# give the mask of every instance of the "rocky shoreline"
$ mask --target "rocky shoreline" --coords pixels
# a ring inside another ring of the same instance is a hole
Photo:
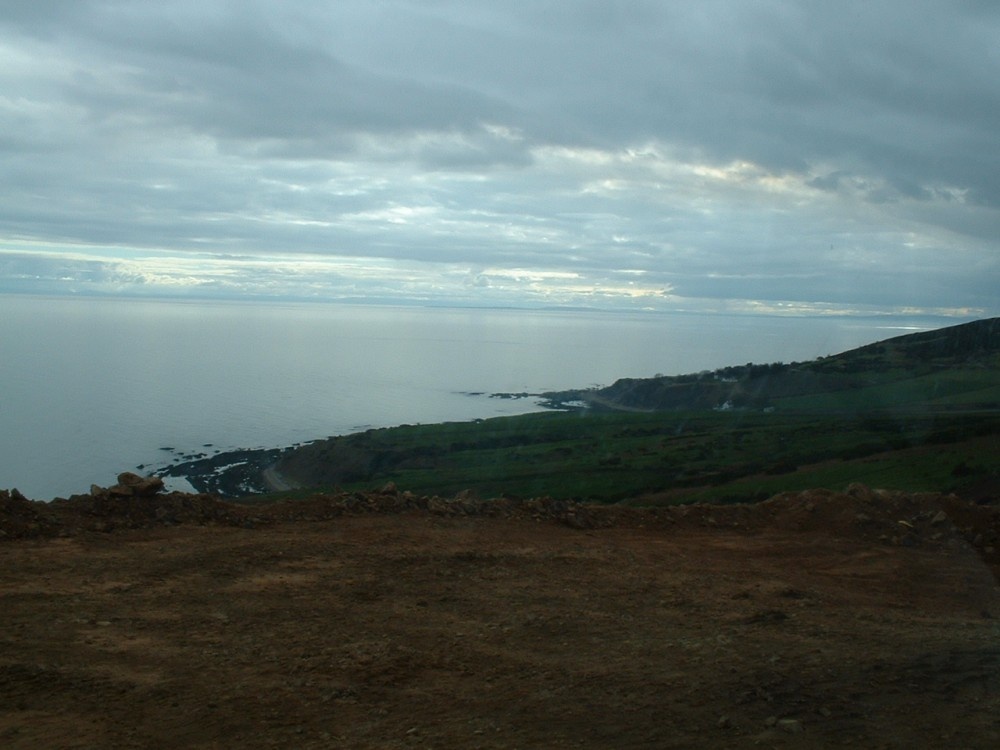
[[[203,452],[182,452],[169,448],[162,449],[176,454],[176,460],[161,468],[151,470],[154,475],[163,478],[176,478],[185,480],[196,492],[213,494],[225,498],[237,498],[251,495],[288,490],[296,486],[276,473],[275,466],[282,457],[305,444],[301,443],[292,446],[273,448],[236,449],[216,452],[210,455]],[[543,410],[563,411],[581,409],[584,405],[563,400],[560,393],[512,393],[500,392],[488,394],[490,398],[505,400],[535,399]],[[480,396],[485,394],[470,391],[467,395]],[[145,470],[152,468],[142,465],[136,469]]]
[[[186,480],[197,492],[213,494],[222,497],[233,498],[285,489],[268,480],[269,471],[283,454],[292,448],[277,448],[273,449],[241,449],[217,453],[211,456],[200,457],[171,464],[154,472],[155,476],[162,478],[174,477]]]

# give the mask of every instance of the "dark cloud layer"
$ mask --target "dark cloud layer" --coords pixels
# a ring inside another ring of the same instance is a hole
[[[922,0],[835,3],[713,0],[696,3],[629,1],[298,2],[205,0],[164,3],[77,1],[2,3],[0,18],[0,173],[8,197],[0,208],[0,253],[36,253],[36,263],[62,264],[46,277],[96,283],[91,263],[109,269],[120,285],[141,277],[146,289],[216,289],[224,253],[271,258],[276,265],[235,261],[226,271],[226,293],[267,293],[281,276],[283,295],[358,296],[368,287],[389,295],[399,274],[439,301],[713,308],[781,300],[856,308],[908,308],[996,314],[997,244],[1000,227],[1000,53],[1000,5]],[[324,282],[308,284],[285,262],[297,258]],[[24,275],[6,274],[0,289],[23,288]]]

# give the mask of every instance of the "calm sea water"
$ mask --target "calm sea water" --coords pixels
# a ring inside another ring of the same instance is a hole
[[[109,485],[120,471],[163,466],[181,453],[283,446],[372,427],[484,418],[539,409],[533,400],[503,400],[470,393],[533,392],[609,384],[618,378],[687,373],[731,364],[812,359],[913,330],[941,326],[945,322],[811,319],[460,309],[225,302],[157,301],[0,296],[0,488],[16,487],[30,497],[45,499],[87,491],[91,483]]]

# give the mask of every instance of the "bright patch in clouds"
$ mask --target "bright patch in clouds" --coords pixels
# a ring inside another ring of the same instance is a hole
[[[539,4],[368,2],[144,3],[19,3],[0,16],[0,174],[6,189],[0,212],[0,292],[197,295],[475,305],[587,307],[780,314],[891,314],[996,315],[1000,226],[1000,100],[996,93],[1000,8],[980,3],[891,2],[820,5],[811,2],[615,3],[554,2]]]

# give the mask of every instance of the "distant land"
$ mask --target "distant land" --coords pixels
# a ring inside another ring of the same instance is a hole
[[[297,447],[229,452],[167,466],[159,475],[186,478],[196,490],[231,497],[258,495],[304,496],[317,489],[364,490],[390,482],[415,492],[449,494],[464,491],[483,497],[542,495],[591,502],[623,502],[650,505],[698,502],[752,502],[779,492],[819,487],[840,490],[855,481],[898,490],[956,492],[976,501],[995,500],[1000,482],[1000,317],[883,340],[842,353],[805,362],[745,363],[692,374],[621,379],[606,387],[533,394],[493,394],[499,397],[537,397],[549,411],[463,423],[408,425],[328,438]]]
[[[592,409],[660,411],[710,409],[772,409],[820,412],[859,413],[882,409],[909,408],[941,410],[961,408],[996,409],[1000,403],[1000,377],[997,372],[1000,356],[1000,317],[935,330],[899,336],[834,355],[805,362],[735,365],[694,374],[637,379],[624,378],[607,387],[546,393],[547,404],[555,408],[581,403]]]

